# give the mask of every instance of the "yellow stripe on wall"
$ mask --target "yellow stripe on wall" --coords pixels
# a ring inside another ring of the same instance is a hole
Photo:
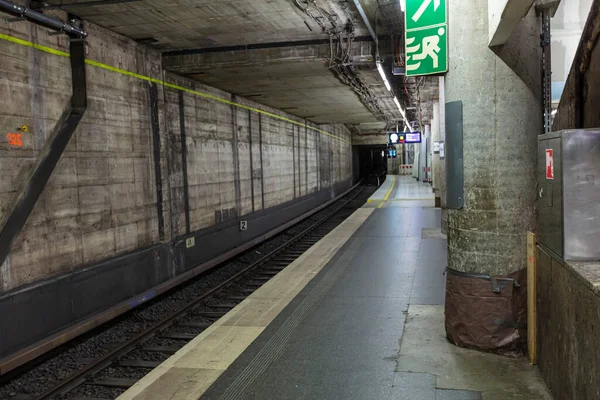
[[[213,95],[184,87],[161,80],[122,69],[89,59],[85,59],[86,64],[120,74],[149,82],[159,84],[165,87],[181,91],[207,99],[248,110],[280,120],[291,123],[298,126],[305,127],[312,130],[326,135],[341,141],[351,144],[351,141],[323,130],[311,126],[273,113],[238,103]],[[28,47],[51,54],[64,57],[70,57],[70,53],[62,51],[4,34],[0,34],[0,39],[13,43]]]

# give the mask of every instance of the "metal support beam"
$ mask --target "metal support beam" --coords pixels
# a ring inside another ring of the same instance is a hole
[[[353,0],[354,3],[362,19],[373,39],[378,46],[379,40],[378,42],[378,37],[370,23],[368,18],[364,10],[360,1],[361,0]]]
[[[546,9],[541,11],[542,26],[541,31],[542,63],[542,86],[543,90],[542,97],[544,124],[544,133],[550,133],[552,126],[552,84],[551,43],[551,19],[550,12]]]
[[[265,210],[265,200],[264,177],[264,173],[263,152],[262,129],[262,114],[258,113],[259,123],[259,152],[260,157],[261,185],[261,210]]]
[[[182,166],[184,206],[186,229],[186,234],[190,234],[191,230],[190,219],[189,190],[187,162],[187,144],[185,124],[185,111],[184,92],[179,90],[179,106],[180,128],[180,136],[181,150]]]
[[[252,133],[253,135],[252,126],[252,111],[248,109],[248,127],[249,149],[250,175],[251,190],[252,206],[252,212],[255,213],[255,197],[254,178],[254,174],[253,151],[253,142]]]
[[[185,49],[179,50],[166,51],[161,54],[165,57],[181,56],[197,54],[220,53],[227,53],[237,51],[242,51],[268,49],[283,48],[306,47],[325,45],[329,46],[331,43],[331,39],[315,39],[313,40],[305,40],[278,42],[273,42],[253,43],[245,45],[239,45],[222,47],[200,48]],[[354,43],[363,42],[372,42],[373,38],[369,36],[358,36],[353,39]],[[389,39],[389,36],[383,35],[377,39],[382,40]],[[337,44],[341,42],[338,39],[333,39],[333,43]]]
[[[85,62],[85,41],[70,39],[70,57],[72,76],[72,93],[71,104],[66,108],[46,142],[44,147],[37,157],[28,174],[24,177],[22,185],[15,200],[2,221],[0,235],[0,265],[4,262],[10,252],[13,241],[21,231],[40,196],[86,110],[87,104]]]
[[[64,22],[55,18],[47,16],[37,11],[32,10],[24,6],[18,5],[6,0],[0,0],[0,11],[4,12],[19,18],[24,18],[41,26],[65,33],[72,37],[83,38],[87,37],[87,32],[72,24]]]
[[[165,231],[164,216],[163,199],[161,159],[160,127],[159,120],[158,87],[154,82],[149,85],[150,108],[150,112],[153,148],[153,157],[155,177],[157,218],[158,222],[159,240],[162,241],[165,239]]]

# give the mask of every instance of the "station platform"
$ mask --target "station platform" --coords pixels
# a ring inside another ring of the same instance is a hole
[[[395,176],[373,196],[367,204],[267,283],[122,395],[120,400],[263,399],[369,399],[440,400],[551,399],[540,376],[525,358],[514,359],[458,348],[446,342],[444,327],[446,240],[440,229],[440,209],[423,206],[407,207],[405,201],[421,204],[426,188],[411,178]]]
[[[417,181],[411,176],[388,175],[386,179],[380,187],[368,201],[368,207],[382,208],[387,207],[435,207],[435,197],[431,185]]]

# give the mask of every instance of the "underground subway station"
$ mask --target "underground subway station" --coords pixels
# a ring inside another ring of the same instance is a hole
[[[600,182],[600,57],[600,0],[0,0],[0,300],[0,400],[207,400],[212,399],[475,400],[600,400]]]

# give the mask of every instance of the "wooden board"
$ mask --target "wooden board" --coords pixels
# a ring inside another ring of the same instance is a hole
[[[532,365],[535,365],[537,361],[537,316],[536,293],[536,287],[537,265],[536,260],[537,256],[536,235],[528,231],[527,236],[527,289],[528,323],[528,349],[530,361]]]

